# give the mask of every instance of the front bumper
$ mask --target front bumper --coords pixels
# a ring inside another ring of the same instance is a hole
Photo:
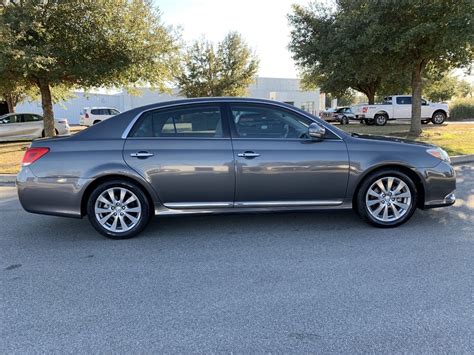
[[[449,163],[442,161],[436,167],[420,169],[420,173],[422,174],[424,182],[424,203],[422,207],[425,209],[432,208],[449,206],[454,204],[456,200],[455,196],[456,184],[456,176],[454,168]]]

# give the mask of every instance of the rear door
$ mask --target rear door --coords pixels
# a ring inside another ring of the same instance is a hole
[[[44,124],[41,116],[32,114],[22,114],[21,123],[22,121],[22,131],[25,136],[33,138],[37,138],[42,136],[42,133],[44,128]]]
[[[232,139],[236,164],[236,188],[235,207],[262,207],[329,206],[341,204],[345,198],[349,169],[348,153],[345,142],[333,133],[328,131],[325,139],[318,141],[311,140],[307,135],[308,126],[314,121],[293,111],[265,104],[231,103],[230,110]]]
[[[394,118],[401,119],[411,119],[412,100],[411,96],[399,96],[397,97],[396,98],[396,104],[394,107]]]
[[[127,164],[134,169],[152,184],[163,204],[168,207],[177,209],[196,208],[228,208],[233,206],[235,176],[232,146],[228,128],[228,121],[223,119],[223,109],[219,103],[184,105],[148,111],[143,114],[132,129],[126,141],[123,154]]]

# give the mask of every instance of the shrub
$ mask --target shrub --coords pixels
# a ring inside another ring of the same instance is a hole
[[[467,119],[474,119],[474,98],[460,98],[452,101],[449,106],[450,114],[450,118],[454,120]]]

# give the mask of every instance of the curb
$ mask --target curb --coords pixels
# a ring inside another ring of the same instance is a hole
[[[452,156],[451,159],[451,164],[456,165],[461,165],[461,164],[474,162],[474,154],[469,154],[471,155],[466,155]],[[16,180],[16,174],[0,174],[0,184],[15,184]]]
[[[0,184],[9,184],[13,183],[13,185],[16,181],[16,174],[0,174]]]
[[[452,156],[451,158],[451,162],[453,165],[457,165],[465,163],[469,163],[474,162],[474,154],[470,154],[468,155],[464,155]]]

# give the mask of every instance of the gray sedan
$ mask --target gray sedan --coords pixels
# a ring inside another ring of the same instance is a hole
[[[70,137],[58,137],[34,141],[24,158],[22,169],[17,178],[19,198],[24,208],[29,212],[81,218],[86,215],[96,230],[108,237],[116,239],[130,238],[143,230],[152,215],[178,215],[201,213],[224,213],[335,209],[353,209],[367,222],[378,227],[395,227],[407,221],[417,208],[429,208],[453,205],[455,198],[455,174],[446,152],[435,146],[392,138],[351,135],[293,106],[266,100],[234,98],[207,98],[166,102],[134,109],[111,118]]]

